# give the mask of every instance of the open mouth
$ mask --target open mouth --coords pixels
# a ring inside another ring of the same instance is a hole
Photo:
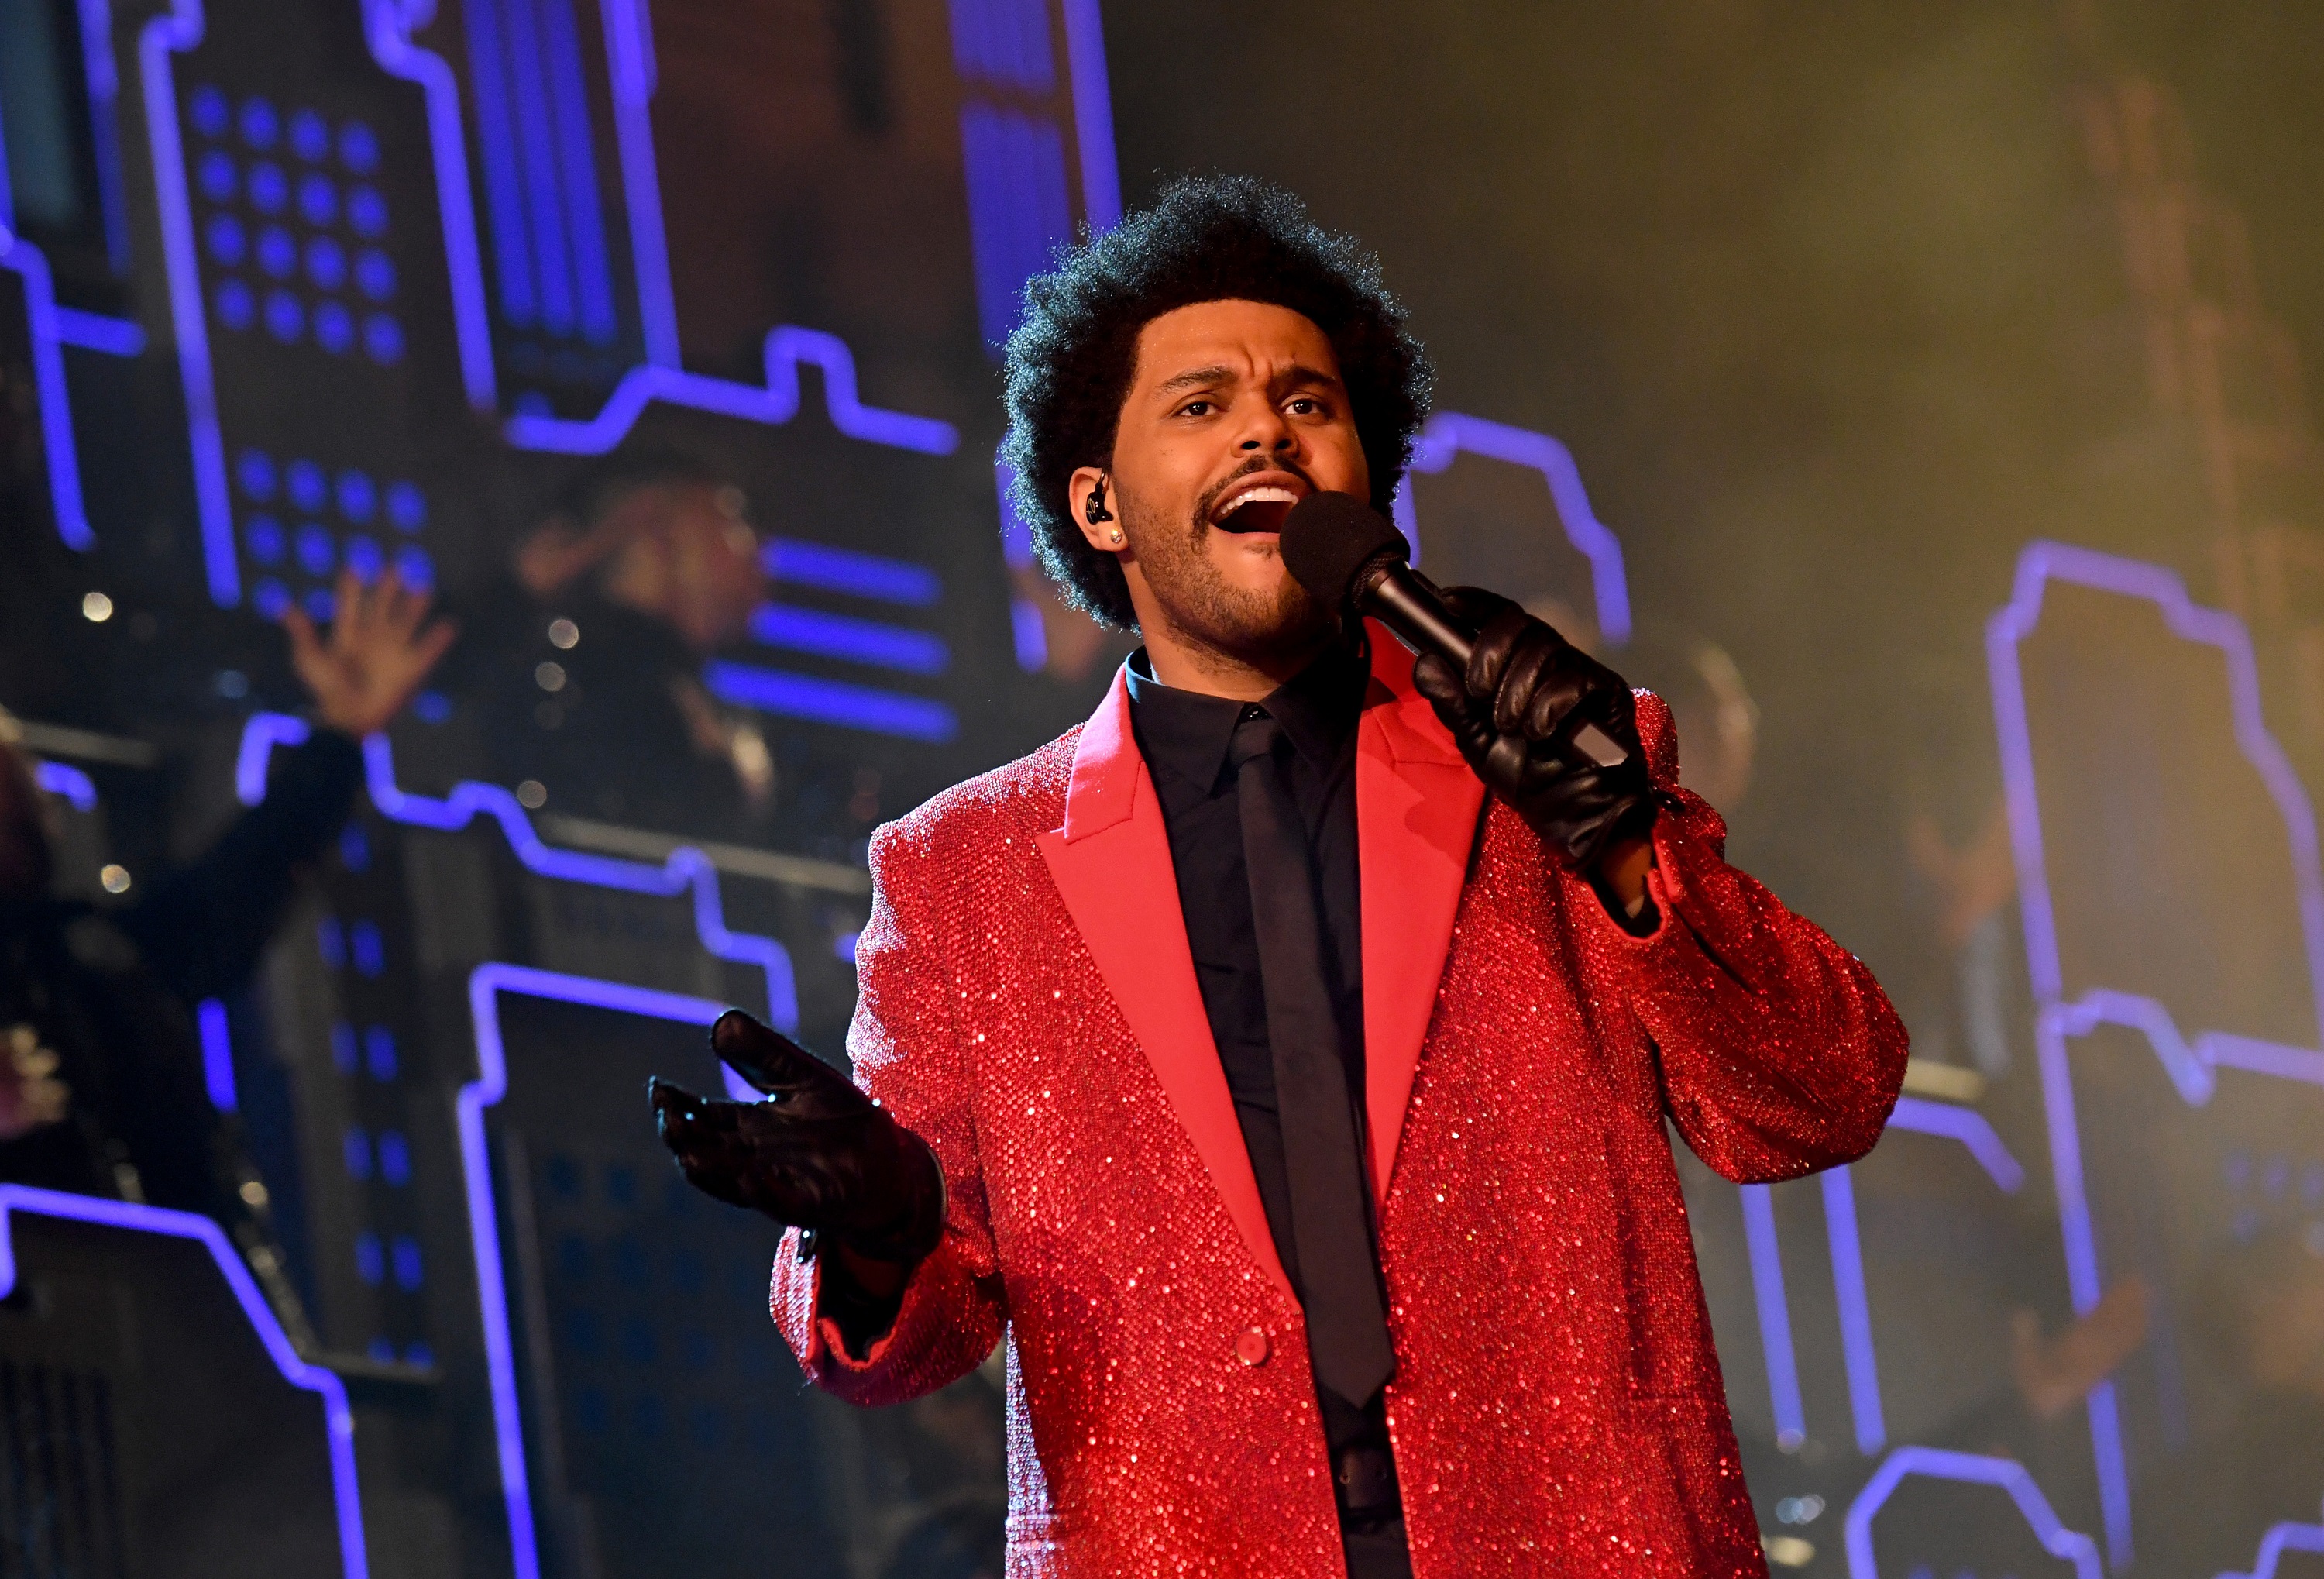
[[[1237,534],[1272,533],[1278,531],[1286,516],[1303,494],[1292,487],[1274,483],[1255,483],[1229,493],[1213,513],[1213,523],[1222,531]]]

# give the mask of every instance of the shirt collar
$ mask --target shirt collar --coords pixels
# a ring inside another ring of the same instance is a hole
[[[1234,732],[1250,704],[1167,686],[1154,679],[1142,647],[1129,660],[1128,684],[1134,731],[1141,752],[1152,767],[1166,767],[1208,792],[1218,786]],[[1327,771],[1336,763],[1360,722],[1370,667],[1362,653],[1335,643],[1301,672],[1257,705],[1277,719],[1296,748],[1318,771]]]

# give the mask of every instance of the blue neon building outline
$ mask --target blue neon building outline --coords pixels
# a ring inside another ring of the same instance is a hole
[[[78,812],[87,813],[96,809],[98,800],[94,783],[84,771],[68,764],[42,759],[35,762],[33,770],[34,781],[39,789],[64,799]]]
[[[200,290],[171,57],[196,49],[207,31],[202,0],[172,0],[171,10],[149,21],[139,36],[140,72],[154,177],[161,241],[187,415],[197,514],[201,528],[209,596],[222,608],[238,605],[241,590],[216,383]],[[362,0],[366,45],[383,72],[422,88],[437,183],[463,383],[471,404],[488,411],[497,405],[455,85],[443,60],[410,43],[409,32],[431,8],[425,0]],[[86,14],[111,28],[105,0],[84,0]]]
[[[580,420],[522,413],[508,418],[503,430],[519,448],[565,454],[604,454],[621,442],[650,403],[657,401],[771,426],[785,425],[798,414],[801,402],[799,369],[803,363],[821,368],[829,420],[843,435],[872,443],[936,456],[950,455],[959,439],[952,425],[938,420],[868,406],[859,399],[853,359],[844,340],[826,332],[786,324],[770,331],[764,343],[765,387],[756,387],[659,364],[630,368],[595,417]]]
[[[140,75],[156,192],[159,226],[187,416],[198,520],[201,522],[207,580],[213,602],[224,608],[236,605],[242,595],[233,534],[226,465],[194,243],[190,200],[187,189],[171,57],[198,46],[207,28],[201,0],[172,0],[171,9],[149,20],[138,36]]]
[[[1428,420],[1416,441],[1410,470],[1394,497],[1393,514],[1419,562],[1421,549],[1419,524],[1412,496],[1411,474],[1441,474],[1461,454],[1471,454],[1536,470],[1545,478],[1566,540],[1590,562],[1597,626],[1609,644],[1627,643],[1633,629],[1623,552],[1616,535],[1596,515],[1570,450],[1554,437],[1465,413],[1440,411]]]
[[[2064,1528],[2028,1472],[2015,1461],[1931,1447],[1905,1446],[1893,1451],[1851,1502],[1843,1525],[1850,1579],[1879,1579],[1871,1539],[1871,1520],[1906,1476],[1915,1474],[1998,1488],[2009,1495],[2037,1539],[2052,1555],[2073,1562],[2078,1579],[2102,1579],[2098,1547],[2088,1535]]]
[[[765,975],[770,1022],[788,1033],[798,1030],[799,1011],[790,953],[779,939],[731,930],[725,924],[716,869],[699,850],[682,845],[658,865],[551,846],[541,839],[512,792],[497,785],[462,780],[440,799],[404,791],[395,782],[392,746],[383,734],[364,740],[367,791],[375,809],[392,822],[435,831],[457,832],[480,816],[498,825],[512,853],[527,869],[541,876],[656,897],[691,896],[695,929],[705,950],[718,959],[757,967]],[[261,713],[247,722],[236,759],[237,792],[248,805],[263,797],[267,756],[275,746],[305,739],[304,722],[283,715]]]
[[[2025,1171],[1983,1114],[1974,1109],[1909,1095],[1900,1096],[1889,1120],[1888,1129],[1909,1131],[1954,1140],[1961,1144],[2004,1194],[2016,1194],[2025,1183]]]
[[[1834,1270],[1837,1312],[1842,1335],[1844,1366],[1859,1450],[1870,1454],[1885,1445],[1876,1345],[1862,1270],[1861,1242],[1846,1164],[1823,1175],[1827,1239]],[[1804,1410],[1770,1186],[1740,1187],[1746,1246],[1778,1448],[1794,1451],[1806,1440]],[[1984,1116],[1971,1109],[1903,1095],[1891,1113],[1887,1129],[1926,1134],[1960,1142],[2003,1193],[2015,1194],[2024,1185],[2024,1170]],[[1831,1182],[1836,1177],[1844,1181],[1844,1196]]]
[[[2324,1085],[2324,1053],[2213,1030],[2188,1039],[2164,1004],[2144,995],[2099,987],[2067,1002],[2042,832],[2041,808],[2018,650],[2039,623],[2046,587],[2053,581],[2153,603],[2173,635],[2219,650],[2227,673],[2232,728],[2238,748],[2257,772],[2282,817],[2290,848],[2313,1004],[2324,1014],[2324,887],[2313,809],[2285,753],[2264,725],[2255,660],[2247,631],[2235,615],[2194,605],[2179,576],[2163,568],[2052,541],[2035,541],[2020,555],[2011,599],[1987,624],[1988,669],[2030,976],[2036,1007],[2036,1039],[2070,1292],[2077,1314],[2087,1314],[2103,1296],[2068,1057],[2068,1040],[2107,1022],[2142,1032],[2183,1099],[2197,1107],[2209,1100],[2218,1067]],[[2116,1569],[2133,1557],[2129,1476],[2114,1383],[2094,1388],[2087,1403],[2108,1556]]]
[[[708,1000],[498,962],[486,962],[471,972],[469,993],[479,1074],[456,1094],[456,1117],[469,1210],[496,1443],[516,1579],[540,1579],[540,1571],[523,1441],[523,1419],[516,1374],[484,1113],[507,1094],[506,1063],[498,1015],[499,994],[511,993],[706,1027],[727,1008]]]
[[[1069,83],[1074,115],[1076,149],[1081,168],[1084,217],[1092,234],[1102,234],[1120,223],[1121,202],[1100,0],[1061,0],[1066,42]]]
[[[88,516],[82,490],[61,347],[67,341],[64,315],[72,310],[58,306],[48,261],[36,246],[14,233],[13,212],[5,185],[0,185],[0,267],[19,276],[24,294],[35,389],[41,406],[43,446],[56,530],[68,548],[85,554],[97,545]],[[0,171],[5,171],[5,149],[0,144]]]
[[[2222,1573],[2216,1579],[2274,1579],[2282,1557],[2289,1552],[2324,1554],[2324,1524],[2306,1524],[2288,1522],[2273,1526],[2263,1537],[2253,1569],[2246,1572]]]
[[[1747,1250],[1778,1448],[1784,1452],[1796,1451],[1806,1440],[1804,1409],[1782,1264],[1780,1241],[1768,1185],[1740,1187]]]
[[[206,29],[201,0],[173,0],[171,11],[150,21],[140,34],[139,51],[165,267],[187,408],[196,494],[210,596],[221,606],[234,607],[242,597],[214,370],[208,340],[171,58],[198,47]],[[473,406],[495,410],[498,398],[456,85],[442,58],[412,43],[409,33],[433,14],[426,0],[362,0],[366,46],[383,72],[423,88],[464,387]],[[853,402],[853,362],[834,337],[778,342],[779,329],[769,337],[770,390],[763,392],[689,374],[653,396],[761,420],[787,420],[796,411],[796,361],[813,360],[825,367],[836,426],[852,436],[948,454],[949,425],[859,406],[843,412],[836,380],[844,376],[846,401]],[[548,448],[590,454],[586,435],[602,430],[583,423],[583,441],[550,428]],[[637,405],[599,448],[610,448],[634,420],[648,391],[633,391]],[[789,409],[778,418],[782,373],[794,381]],[[512,426],[511,439],[523,447],[531,429]],[[626,377],[613,399],[632,387]]]
[[[301,1360],[222,1229],[208,1217],[143,1205],[12,1185],[0,1185],[0,1298],[14,1291],[18,1275],[12,1226],[15,1214],[48,1216],[194,1241],[205,1247],[279,1371],[293,1387],[318,1395],[323,1405],[342,1568],[345,1579],[365,1579],[368,1571],[354,1438],[355,1424],[342,1380],[329,1371]]]
[[[422,88],[453,306],[456,338],[465,390],[473,408],[488,411],[497,408],[498,397],[456,78],[444,59],[412,43],[410,33],[433,18],[436,0],[362,0],[366,44],[375,62],[391,77]]]
[[[196,1005],[196,1019],[203,1061],[206,1091],[214,1107],[223,1113],[233,1113],[238,1108],[238,1094],[233,1058],[230,1028],[226,1006],[220,999],[208,999]]]
[[[114,356],[133,358],[143,354],[148,340],[143,327],[133,320],[62,306],[54,308],[53,325],[55,336],[60,344]]]
[[[632,266],[646,362],[676,368],[680,363],[680,351],[650,118],[650,99],[659,83],[650,23],[641,0],[602,0],[601,12],[611,70],[616,142],[632,243]]]
[[[98,178],[100,208],[106,235],[108,261],[116,274],[126,275],[131,265],[127,203],[117,128],[118,75],[112,45],[107,0],[77,0],[77,13],[81,32],[83,68],[88,95],[89,123]]]
[[[833,424],[849,437],[924,453],[949,455],[958,443],[954,429],[940,420],[864,406],[857,400],[853,354],[835,335],[787,325],[770,330],[766,342],[767,386],[764,390],[681,369],[650,113],[654,80],[650,23],[632,0],[605,0],[601,9],[613,78],[613,96],[646,361],[628,370],[595,418],[578,420],[517,414],[503,429],[513,445],[560,453],[595,455],[613,448],[653,400],[772,425],[788,422],[798,411],[797,365],[805,360],[823,367]],[[410,42],[410,32],[433,18],[431,0],[364,0],[367,35],[374,59],[392,75],[420,83],[426,92],[462,363],[472,404],[492,410],[498,400],[482,261],[461,127],[458,85],[446,61]]]
[[[1886,1446],[1886,1434],[1850,1168],[1843,1165],[1825,1170],[1820,1177],[1842,1344],[1842,1359],[1858,1452],[1869,1457]]]

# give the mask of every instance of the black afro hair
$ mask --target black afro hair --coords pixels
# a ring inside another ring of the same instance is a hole
[[[1408,463],[1415,435],[1429,407],[1432,370],[1381,281],[1378,259],[1351,236],[1329,235],[1312,221],[1296,195],[1252,177],[1181,177],[1165,187],[1153,204],[1062,256],[1054,272],[1028,281],[1026,318],[1008,341],[1005,374],[1009,430],[1002,455],[1013,471],[1012,503],[1029,531],[1041,564],[1073,605],[1113,629],[1135,629],[1136,619],[1118,559],[1092,547],[1066,512],[1065,495],[1074,469],[1110,464],[1119,418],[1133,376],[1138,336],[1147,322],[1178,308],[1213,300],[1249,300],[1289,308],[1317,324],[1333,346],[1371,477],[1374,506],[1386,510]]]

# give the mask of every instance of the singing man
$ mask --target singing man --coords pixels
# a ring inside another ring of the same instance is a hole
[[[1033,282],[1008,356],[1009,461],[1045,568],[1079,608],[1143,638],[1089,722],[1028,757],[947,791],[877,835],[850,1050],[858,1086],[738,1013],[714,1030],[715,1049],[776,1100],[746,1106],[655,1089],[663,1134],[696,1185],[793,1226],[773,1270],[772,1311],[809,1378],[858,1404],[898,1403],[946,1385],[1008,1343],[1010,1575],[1755,1575],[1766,1573],[1722,1390],[1665,1122],[1712,1168],[1738,1183],[1787,1179],[1860,1157],[1877,1139],[1902,1082],[1906,1037],[1865,966],[1725,860],[1720,815],[1682,786],[1669,712],[1511,603],[1473,589],[1454,596],[1480,635],[1464,673],[1314,601],[1284,570],[1275,531],[1298,499],[1333,490],[1388,508],[1427,406],[1430,371],[1369,254],[1262,182],[1186,180]],[[1589,724],[1626,749],[1612,767],[1561,748]]]

